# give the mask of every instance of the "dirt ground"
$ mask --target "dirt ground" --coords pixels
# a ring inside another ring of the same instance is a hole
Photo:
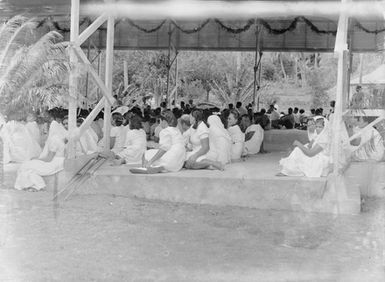
[[[59,204],[52,201],[52,195],[47,192],[26,192],[0,188],[0,281],[384,281],[384,271],[385,261],[383,257],[384,235],[384,199],[367,199],[361,214],[357,216],[336,216],[328,214],[318,214],[250,209],[244,208],[180,204],[109,195],[75,195],[66,202]]]

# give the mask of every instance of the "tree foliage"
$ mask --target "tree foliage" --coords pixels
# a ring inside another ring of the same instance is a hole
[[[68,91],[67,75],[69,67],[68,58],[65,52],[65,43],[62,42],[62,37],[59,33],[52,31],[42,35],[36,33],[37,22],[22,16],[16,16],[2,25],[0,29],[0,111],[6,115],[17,112],[21,113],[33,109],[37,109],[45,106],[50,107],[57,105]]]

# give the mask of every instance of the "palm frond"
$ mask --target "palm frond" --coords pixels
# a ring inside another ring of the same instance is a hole
[[[12,61],[13,53],[20,47],[27,44],[30,44],[30,42],[26,42],[26,38],[28,38],[28,33],[32,34],[34,29],[36,26],[36,22],[34,22],[30,20],[24,22],[21,26],[17,28],[9,39],[7,43],[2,50],[0,54],[0,75],[2,72],[6,67],[8,62]]]

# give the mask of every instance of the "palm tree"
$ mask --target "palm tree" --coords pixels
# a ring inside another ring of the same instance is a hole
[[[0,28],[0,112],[6,115],[17,112],[19,113],[46,107],[56,106],[68,91],[68,85],[67,87],[69,64],[68,57],[65,51],[66,43],[62,41],[62,37],[57,31],[51,31],[42,35],[38,34],[37,29],[38,22],[21,16],[17,16],[4,23]]]

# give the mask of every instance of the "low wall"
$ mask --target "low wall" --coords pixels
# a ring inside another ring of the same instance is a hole
[[[292,145],[295,140],[297,140],[304,144],[309,142],[307,132],[306,130],[290,129],[274,129],[272,130],[266,130],[264,133],[264,149],[268,151],[285,151],[289,149]]]

